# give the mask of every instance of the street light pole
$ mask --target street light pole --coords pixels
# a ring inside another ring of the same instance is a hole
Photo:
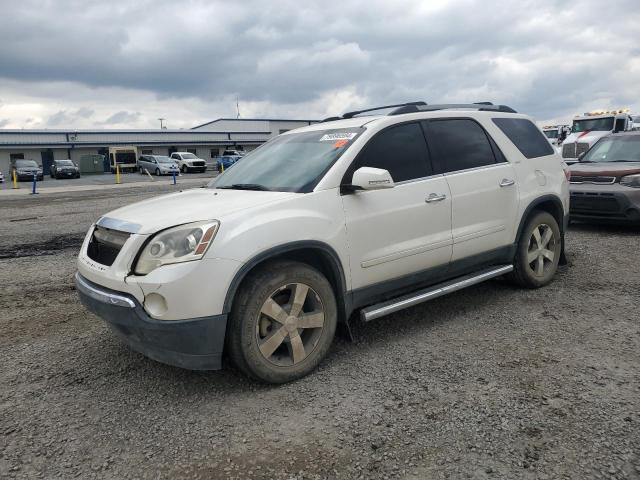
[[[160,122],[160,128],[163,129],[163,120],[164,122],[165,118],[158,118],[158,119]]]

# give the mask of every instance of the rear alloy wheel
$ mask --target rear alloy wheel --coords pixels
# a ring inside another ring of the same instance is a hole
[[[284,383],[304,376],[316,367],[326,354],[334,337],[337,320],[337,310],[335,298],[331,286],[324,276],[308,265],[295,262],[276,262],[252,274],[243,284],[238,293],[230,319],[228,345],[230,358],[247,375],[267,383]]]
[[[552,215],[546,212],[537,212],[529,221],[525,227],[519,242],[514,267],[511,277],[518,285],[528,288],[538,288],[547,284],[551,281],[557,270],[562,248],[562,241],[558,223]]]

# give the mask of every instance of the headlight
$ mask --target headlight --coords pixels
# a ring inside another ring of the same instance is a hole
[[[624,186],[632,187],[636,188],[640,188],[640,174],[633,174],[635,175],[630,175],[622,177],[620,180],[620,184]]]
[[[213,240],[219,228],[219,221],[195,222],[168,229],[157,234],[151,238],[142,251],[135,266],[135,274],[144,275],[163,265],[198,260],[203,257]]]

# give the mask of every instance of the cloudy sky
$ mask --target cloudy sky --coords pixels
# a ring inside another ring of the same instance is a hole
[[[333,1],[267,0],[263,1],[75,0],[0,0],[0,128],[156,128],[162,116],[170,128],[186,128],[220,117],[235,116],[237,96],[242,117],[320,118],[364,106],[419,100],[431,103],[462,101],[489,101],[505,103],[542,121],[569,120],[574,114],[592,109],[629,107],[640,114],[640,2],[636,0],[507,1],[475,0],[349,0]]]

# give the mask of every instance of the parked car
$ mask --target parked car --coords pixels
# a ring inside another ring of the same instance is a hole
[[[229,150],[224,150],[221,156],[244,156],[245,154],[246,153],[242,150],[228,149]]]
[[[18,181],[32,181],[35,175],[38,181],[43,180],[43,169],[33,160],[17,159],[19,160],[15,160],[14,167],[16,172],[16,176]]]
[[[242,158],[242,156],[236,156],[238,155],[234,156],[222,156],[218,158],[217,163],[217,167],[218,171],[221,171],[226,170],[236,163],[236,162]]]
[[[580,157],[579,162],[570,166],[570,215],[571,219],[586,221],[598,221],[640,224],[640,130],[624,133],[612,134],[600,139],[587,153]]]
[[[178,165],[175,161],[166,156],[154,155],[144,155],[139,158],[138,163],[139,172],[142,174],[146,170],[150,173],[157,176],[164,175],[170,175],[179,173]]]
[[[70,159],[64,160],[54,160],[50,168],[50,177],[55,179],[66,178],[80,178],[80,171],[78,166]]]
[[[551,282],[563,257],[565,228],[569,206],[569,183],[563,162],[531,119],[507,107],[484,104],[430,105],[415,103],[398,106],[387,115],[356,116],[367,111],[351,112],[334,121],[321,122],[277,136],[201,189],[184,191],[126,206],[104,215],[89,229],[79,254],[76,284],[83,305],[104,319],[124,342],[152,359],[190,369],[219,369],[223,353],[246,374],[263,382],[280,383],[297,379],[314,369],[329,351],[338,322],[348,323],[356,311],[365,322],[489,279],[504,275],[523,288],[539,288]]]
[[[195,154],[187,152],[173,152],[170,158],[176,161],[180,170],[182,173],[193,172],[206,172],[206,164],[204,160],[196,156]]]

